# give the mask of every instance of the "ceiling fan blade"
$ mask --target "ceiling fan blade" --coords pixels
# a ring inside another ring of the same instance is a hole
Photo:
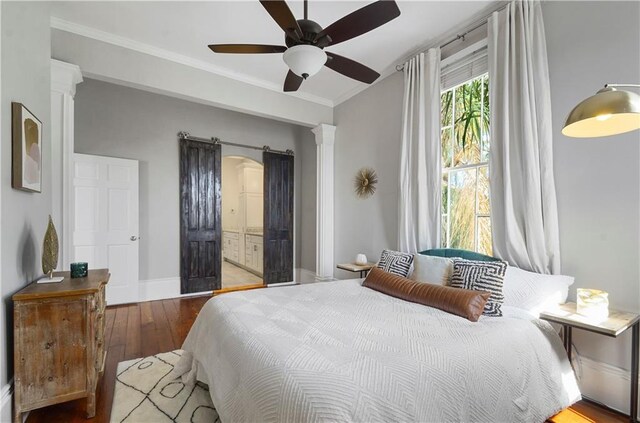
[[[394,0],[379,0],[353,12],[335,22],[319,33],[316,39],[319,39],[327,35],[331,38],[329,45],[334,45],[347,40],[354,38],[370,31],[394,19],[400,15],[400,11]]]
[[[329,60],[324,65],[339,73],[356,80],[369,84],[373,83],[380,75],[379,73],[368,67],[357,62],[330,52],[326,52]]]
[[[303,81],[303,78],[297,75],[290,70],[289,70],[286,77],[284,84],[284,91],[286,92],[290,92],[297,91],[298,89],[301,85]]]
[[[262,5],[276,22],[284,31],[286,34],[299,41],[303,34],[297,21],[288,6],[284,0],[259,0]]]
[[[250,44],[213,44],[208,46],[213,52],[218,53],[233,53],[237,54],[258,53],[281,53],[287,50],[287,47],[283,46],[270,45]]]

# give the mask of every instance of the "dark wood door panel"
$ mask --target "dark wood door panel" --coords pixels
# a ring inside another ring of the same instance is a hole
[[[293,240],[294,186],[294,157],[291,155],[263,152],[264,176],[264,282],[269,284],[293,281]]]
[[[220,145],[181,139],[180,144],[181,245],[181,293],[190,293],[215,290],[221,288],[221,151]]]

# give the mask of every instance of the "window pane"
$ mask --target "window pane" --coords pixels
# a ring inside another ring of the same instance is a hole
[[[442,238],[441,243],[443,247],[474,250],[487,254],[492,254],[491,227],[490,219],[489,178],[488,166],[484,164],[489,161],[490,138],[489,79],[486,74],[441,94],[441,140],[443,173],[441,222],[442,226]],[[468,168],[455,170],[461,166]]]
[[[478,169],[478,214],[490,214],[489,185],[488,166],[483,166]]]
[[[482,135],[482,83],[480,79],[476,79],[471,81],[456,88],[455,93],[455,116],[454,129],[455,133],[454,154],[454,166],[478,163],[480,162],[480,142]]]
[[[484,254],[488,255],[492,255],[492,244],[491,223],[489,217],[478,217],[478,252]]]
[[[447,191],[448,183],[448,179],[449,177],[448,173],[443,173],[442,180],[442,213],[447,215],[448,211],[448,189]]]
[[[443,127],[451,125],[452,103],[453,91],[449,90],[441,95],[441,127]]]
[[[441,223],[442,227],[441,234],[441,246],[442,248],[446,248],[448,247],[447,243],[448,225],[448,216],[444,214],[442,216]]]
[[[451,128],[447,128],[442,130],[441,136],[442,156],[442,168],[446,168],[451,166],[451,150],[452,146],[451,133]]]
[[[449,173],[450,183],[450,210],[449,214],[450,224],[450,247],[471,250],[475,250],[475,218],[476,212],[475,208],[476,198],[476,169],[468,169]]]
[[[442,193],[441,211],[442,215],[441,226],[441,245],[446,248],[448,243],[448,236],[447,238],[448,230],[448,173],[443,173],[442,178]]]
[[[489,129],[490,131],[490,116],[489,93],[489,83],[488,74],[482,78],[483,90],[483,107],[482,130],[481,156],[481,160],[486,163],[489,159],[490,135]]]

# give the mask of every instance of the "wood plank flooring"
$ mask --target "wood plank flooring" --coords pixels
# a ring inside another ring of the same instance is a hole
[[[151,355],[180,348],[187,334],[204,303],[212,297],[202,296],[139,303],[127,305],[108,307],[106,311],[106,327],[105,340],[108,350],[105,373],[98,383],[96,417],[90,420],[86,420],[86,400],[77,400],[32,411],[27,419],[27,423],[43,423],[62,422],[66,423],[95,422],[105,423],[109,422],[115,384],[116,370],[118,362]],[[554,423],[628,422],[628,417],[604,409],[590,402],[582,401],[549,420]]]

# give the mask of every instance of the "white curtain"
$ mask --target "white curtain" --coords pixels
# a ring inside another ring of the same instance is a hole
[[[560,273],[559,235],[555,185],[553,171],[551,101],[545,36],[541,7],[538,1],[515,1],[499,12],[493,13],[488,22],[488,45],[491,118],[490,184],[491,216],[494,254],[521,268],[541,273]]]
[[[404,87],[403,118],[400,175],[399,231],[398,242],[400,251],[415,252],[430,248],[437,248],[440,244],[441,162],[440,125],[440,48],[434,48],[418,55],[404,64]]]

